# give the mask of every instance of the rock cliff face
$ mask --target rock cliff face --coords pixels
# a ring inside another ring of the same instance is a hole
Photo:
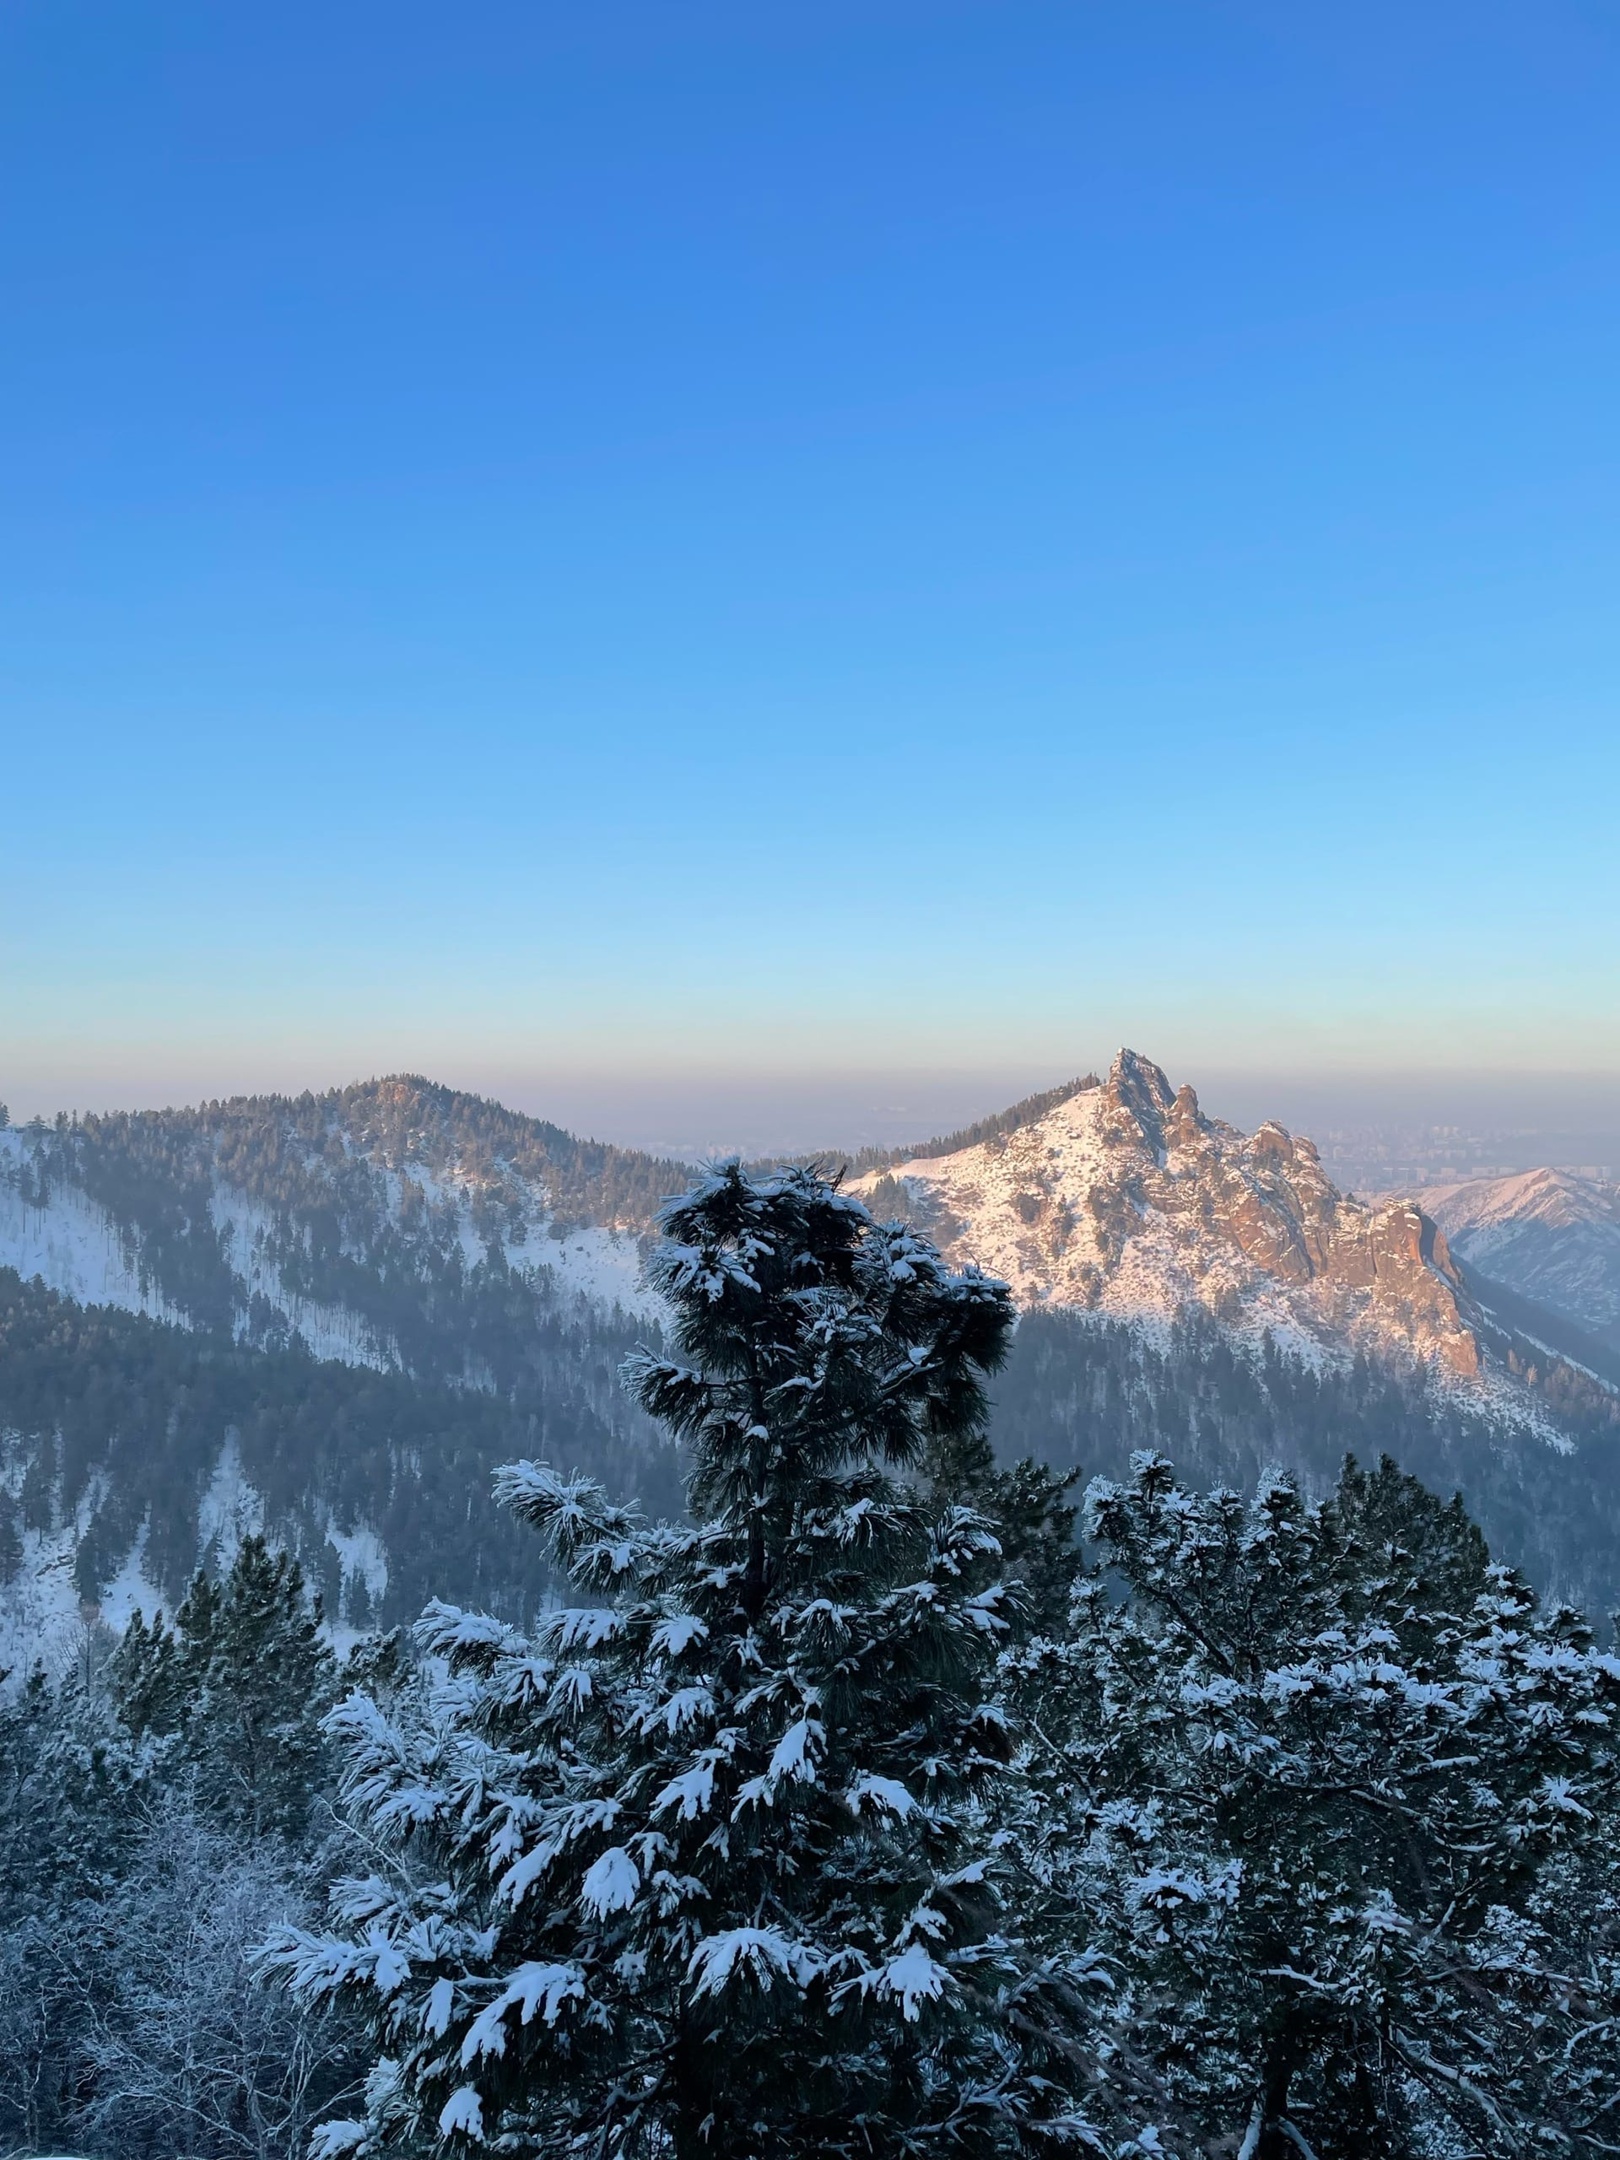
[[[903,1186],[911,1211],[959,1264],[970,1259],[1010,1282],[1020,1303],[1081,1307],[1126,1320],[1167,1320],[1195,1305],[1245,1334],[1269,1330],[1281,1345],[1308,1356],[1359,1350],[1429,1365],[1466,1382],[1482,1371],[1476,1318],[1441,1232],[1410,1200],[1372,1206],[1341,1194],[1324,1172],[1313,1144],[1268,1121],[1250,1135],[1204,1115],[1190,1086],[1174,1091],[1160,1068],[1131,1051],[1121,1051],[1105,1081],[1077,1092],[1025,1128],[948,1156],[916,1158],[856,1183],[883,1207],[885,1177]]]

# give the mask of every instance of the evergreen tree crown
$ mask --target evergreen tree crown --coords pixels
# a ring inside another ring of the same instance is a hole
[[[288,1936],[277,1953],[307,1991],[346,1994],[366,2008],[388,2062],[367,2120],[333,2128],[331,2149],[372,2147],[403,2123],[524,2154],[1012,2152],[1037,2120],[1059,2135],[1062,2088],[1022,2064],[1002,2008],[1021,1973],[981,1794],[1011,1753],[1005,1722],[990,1699],[1007,1595],[984,1575],[997,1547],[988,1523],[964,1506],[934,1513],[898,1478],[937,1441],[976,1432],[1012,1317],[1003,1285],[946,1270],[933,1249],[805,1170],[755,1178],[729,1164],[668,1210],[654,1277],[671,1307],[677,1359],[638,1358],[629,1384],[692,1448],[693,1524],[650,1527],[588,1482],[527,1462],[502,1473],[500,1495],[547,1536],[570,1581],[599,1601],[544,1613],[532,1634],[445,1606],[429,1608],[418,1637],[436,1671],[416,1721],[395,1722],[360,1694],[338,1712],[351,1795],[372,1834],[396,1841],[400,1867],[340,1892],[334,1937]]]

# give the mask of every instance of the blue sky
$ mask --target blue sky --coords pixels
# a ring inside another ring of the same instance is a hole
[[[987,1088],[1058,1078],[1130,1040],[1182,1072],[1620,1071],[1620,787],[1620,20],[1608,6],[917,6],[184,5],[12,0],[0,19],[0,1091],[18,1108],[152,1099],[413,1067],[531,1097],[591,1085],[950,1073]]]

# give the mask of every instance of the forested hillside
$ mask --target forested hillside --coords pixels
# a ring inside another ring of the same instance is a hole
[[[13,1129],[0,1156],[0,1184],[9,1187],[14,1213],[46,1222],[64,1197],[95,1212],[141,1293],[187,1324],[273,1346],[301,1332],[313,1348],[337,1332],[336,1353],[403,1367],[426,1378],[475,1379],[490,1360],[496,1386],[508,1385],[529,1312],[586,1290],[599,1302],[634,1301],[638,1238],[647,1232],[660,1199],[685,1186],[686,1167],[576,1137],[476,1097],[408,1076],[305,1096],[240,1098],[179,1111],[129,1113]]]
[[[211,1536],[229,1553],[231,1504],[299,1554],[331,1617],[349,1628],[409,1618],[433,1592],[468,1598],[514,1620],[530,1609],[546,1580],[534,1548],[489,1501],[489,1472],[514,1454],[541,1455],[667,1515],[681,1512],[683,1459],[624,1393],[621,1361],[655,1332],[586,1309],[536,1322],[527,1382],[500,1394],[232,1343],[106,1308],[86,1310],[0,1270],[0,1420],[10,1469],[0,1503],[0,1586],[62,1551],[55,1622],[70,1633],[78,1602],[106,1602],[120,1623],[135,1599],[174,1605]],[[1276,1467],[1323,1492],[1349,1452],[1367,1461],[1386,1453],[1438,1491],[1461,1491],[1495,1545],[1540,1586],[1601,1611],[1620,1603],[1620,1447],[1610,1420],[1566,1416],[1567,1452],[1497,1421],[1453,1394],[1365,1359],[1341,1370],[1234,1343],[1214,1323],[1191,1315],[1160,1339],[1086,1315],[1025,1314],[991,1388],[993,1443],[1007,1460],[1028,1455],[1082,1475],[1123,1475],[1133,1449],[1162,1448],[1197,1482],[1248,1484]],[[238,1486],[221,1492],[222,1457]]]
[[[503,1611],[530,1605],[541,1579],[487,1503],[488,1470],[505,1455],[538,1445],[663,1507],[679,1505],[678,1465],[617,1386],[617,1366],[638,1341],[658,1341],[658,1315],[639,1290],[641,1244],[659,1199],[687,1181],[682,1167],[589,1141],[451,1089],[403,1078],[296,1098],[266,1097],[0,1131],[0,1632],[15,1645],[71,1634],[81,1601],[121,1618],[135,1603],[172,1602],[211,1543],[228,1553],[235,1519],[261,1525],[299,1554],[342,1628],[415,1611],[430,1588],[451,1578]]]
[[[1350,1454],[1366,1464],[1386,1455],[1438,1493],[1459,1492],[1497,1550],[1544,1590],[1601,1613],[1620,1605],[1620,1435],[1608,1397],[1594,1386],[1564,1405],[1553,1439],[1508,1423],[1430,1379],[1362,1357],[1345,1367],[1310,1365],[1275,1348],[1236,1343],[1208,1318],[1190,1313],[1162,1336],[1068,1312],[1034,1312],[1022,1317],[1005,1367],[995,1378],[992,1432],[1004,1458],[1031,1454],[1080,1476],[1124,1476],[1133,1450],[1160,1449],[1196,1484],[1251,1488],[1264,1472],[1280,1469],[1317,1494],[1329,1489]]]
[[[174,1606],[198,1560],[229,1558],[233,1509],[300,1554],[333,1619],[354,1627],[408,1617],[447,1583],[513,1616],[531,1606],[543,1580],[533,1549],[489,1502],[490,1471],[514,1452],[539,1452],[597,1475],[667,1511],[680,1507],[679,1459],[619,1388],[619,1363],[650,1331],[585,1308],[531,1319],[525,1360],[505,1390],[477,1389],[313,1358],[303,1349],[266,1350],[106,1308],[86,1309],[0,1269],[0,1429],[7,1456],[0,1510],[0,1577],[12,1580],[62,1551],[77,1600],[97,1602],[122,1578],[124,1598]],[[221,1464],[237,1489],[221,1491]]]

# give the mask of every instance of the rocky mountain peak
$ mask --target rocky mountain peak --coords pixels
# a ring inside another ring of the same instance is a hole
[[[1008,1280],[1024,1304],[1069,1305],[1125,1319],[1164,1322],[1187,1308],[1202,1308],[1239,1332],[1264,1332],[1308,1357],[1367,1349],[1471,1379],[1482,1366],[1474,1313],[1443,1236],[1414,1204],[1371,1207],[1336,1190],[1311,1143],[1269,1120],[1250,1135],[1205,1115],[1191,1086],[1174,1089],[1160,1066],[1123,1048],[1101,1086],[1080,1090],[1022,1128],[950,1154],[912,1159],[891,1169],[955,1261],[974,1261]]]
[[[1122,1048],[1115,1057],[1102,1091],[1111,1106],[1138,1119],[1151,1130],[1158,1131],[1174,1100],[1174,1095],[1166,1074],[1156,1064],[1127,1048]]]
[[[1179,1136],[1209,1131],[1209,1124],[1200,1109],[1195,1090],[1188,1084],[1183,1084],[1176,1092],[1166,1121],[1167,1129]]]

